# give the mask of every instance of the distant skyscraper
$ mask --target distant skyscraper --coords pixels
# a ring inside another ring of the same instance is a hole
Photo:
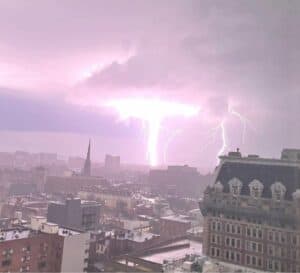
[[[90,152],[91,144],[89,140],[89,142],[87,154],[86,161],[85,159],[84,167],[82,171],[82,175],[87,176],[91,176],[91,165]]]
[[[120,170],[120,156],[116,156],[108,155],[108,153],[105,157],[105,169],[110,172],[119,172]]]

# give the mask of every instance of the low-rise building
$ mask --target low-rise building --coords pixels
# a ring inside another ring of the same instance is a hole
[[[59,225],[63,227],[71,228],[81,230],[94,230],[98,227],[100,218],[100,211],[101,205],[95,201],[84,201],[77,198],[67,198],[65,203],[59,202],[53,202],[49,203],[48,208],[47,218],[49,222],[57,223]]]
[[[175,216],[177,215],[170,215],[172,216],[161,217],[159,220],[159,233],[161,237],[166,239],[177,238],[182,237],[187,235],[187,231],[191,228],[191,221],[186,219],[186,217],[181,215]]]
[[[46,222],[46,218],[37,216],[32,218],[31,227],[23,227],[21,226],[0,231],[0,272],[83,272],[87,267],[89,233],[80,233],[75,231],[60,228],[55,224]]]

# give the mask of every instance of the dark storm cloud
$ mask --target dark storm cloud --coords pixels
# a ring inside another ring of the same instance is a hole
[[[59,132],[77,133],[99,135],[106,137],[117,137],[122,135],[122,137],[133,137],[137,135],[138,129],[137,124],[131,123],[130,127],[121,123],[116,126],[116,124],[113,116],[101,114],[101,111],[94,112],[88,111],[85,109],[63,103],[56,100],[50,100],[26,98],[26,96],[18,97],[1,93],[0,96],[0,130],[24,131]]]

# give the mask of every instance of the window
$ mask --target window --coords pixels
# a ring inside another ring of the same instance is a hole
[[[262,230],[259,229],[258,232],[258,238],[260,238],[261,240],[262,236]]]
[[[253,237],[256,237],[257,233],[256,234],[256,230],[257,229],[253,228],[252,233]]]
[[[235,239],[233,237],[231,240],[231,246],[234,247],[235,247]]]
[[[211,237],[211,242],[214,243],[215,243],[215,237],[214,233]]]
[[[232,179],[228,182],[229,184],[231,194],[235,196],[239,195],[243,184],[242,183],[238,178],[234,178]]]
[[[44,261],[38,263],[38,268],[41,269],[46,267],[46,262]]]
[[[226,224],[226,232],[228,232],[229,234],[230,230],[230,225],[228,224]]]
[[[240,239],[237,239],[237,248],[240,248]]]
[[[237,233],[240,234],[241,233],[241,229],[240,226],[237,226]]]
[[[220,244],[220,236],[218,234],[217,239],[217,244]]]
[[[235,231],[235,225],[232,225],[231,227],[231,231],[234,235]]]
[[[232,262],[234,259],[234,252],[231,252],[231,257],[230,255]]]
[[[276,201],[279,201],[283,199],[285,195],[286,191],[286,189],[284,185],[280,182],[275,182],[275,183],[271,185],[272,198]]]
[[[268,268],[269,270],[273,270],[273,261],[272,260],[268,260]]]
[[[250,228],[247,227],[247,236],[251,237],[249,236],[251,236],[251,232]]]
[[[220,231],[221,231],[221,225],[218,221],[217,226],[217,230]]]
[[[260,268],[262,265],[262,259],[260,258],[258,258],[257,262],[258,262],[257,264]]]
[[[273,256],[273,246],[269,245],[268,248],[268,254],[271,256]]]
[[[254,256],[252,256],[252,265],[256,265],[256,257]]]
[[[250,241],[246,241],[246,250],[248,251],[252,250],[250,248]]]
[[[262,244],[258,244],[258,252],[262,253]]]
[[[220,249],[217,249],[216,252],[216,256],[219,257],[220,255]]]
[[[269,241],[273,241],[273,232],[271,231],[269,231]]]
[[[215,256],[215,248],[211,248],[211,255],[214,256]]]
[[[226,245],[229,246],[230,244],[230,240],[227,236],[226,241]]]
[[[264,186],[263,185],[260,181],[256,180],[254,180],[249,184],[250,192],[251,197],[256,198],[254,199],[259,198],[260,198],[262,194]]]
[[[250,256],[248,255],[246,255],[246,262],[248,266],[250,263]]]
[[[8,266],[11,264],[11,260],[7,259],[2,261],[2,265],[3,267]]]
[[[236,255],[236,261],[239,262],[240,262],[240,254],[238,252]]]
[[[215,230],[216,230],[216,223],[214,222],[212,222],[212,229]]]
[[[229,257],[229,251],[226,251],[226,258],[228,261]]]
[[[254,241],[252,244],[252,251],[256,252],[256,243]]]

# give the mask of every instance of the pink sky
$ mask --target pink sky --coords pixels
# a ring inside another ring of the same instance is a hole
[[[180,118],[168,119],[164,122],[158,145],[161,163],[168,142],[167,163],[188,164],[212,170],[216,162],[216,156],[222,145],[220,123],[225,120],[227,143],[226,151],[239,147],[246,153],[258,153],[268,156],[277,156],[283,147],[299,147],[300,132],[297,117],[300,113],[298,105],[299,93],[299,20],[298,14],[300,5],[298,1],[212,1],[197,0],[193,1],[168,0],[156,2],[150,1],[70,1],[30,0],[26,1],[2,0],[0,4],[0,92],[2,104],[0,134],[2,138],[1,150],[51,150],[66,154],[80,154],[86,145],[85,140],[91,137],[95,139],[97,150],[94,155],[102,159],[105,153],[119,153],[125,162],[146,163],[146,152],[145,141],[147,133],[141,121],[133,120],[121,125],[115,111],[106,109],[101,105],[112,99],[129,98],[158,99],[199,106],[202,110],[198,116],[185,120]],[[237,117],[228,112],[228,104],[245,117],[246,127],[245,140],[242,139],[243,125]],[[59,145],[62,136],[69,142],[77,145]],[[177,137],[169,141],[173,133]]]

